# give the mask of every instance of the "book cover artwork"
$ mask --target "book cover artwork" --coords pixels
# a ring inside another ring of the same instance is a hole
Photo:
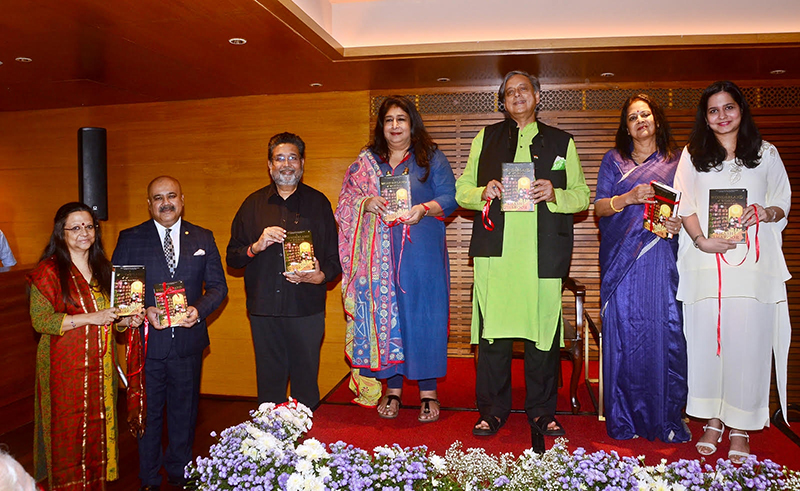
[[[663,238],[672,238],[673,234],[669,233],[666,228],[666,223],[667,219],[673,216],[677,216],[681,193],[677,190],[665,184],[655,181],[650,183],[655,192],[654,203],[646,203],[643,220],[643,225],[645,229],[650,231]]]
[[[408,174],[396,176],[384,176],[380,177],[380,195],[387,200],[387,211],[383,218],[387,222],[393,221],[407,212],[411,207],[411,200],[410,177]]]
[[[740,222],[747,205],[747,189],[710,189],[709,193],[708,238],[719,238],[733,240],[740,243],[746,243],[746,227]]]
[[[535,207],[533,200],[534,164],[531,162],[527,163],[502,163],[502,176],[503,192],[501,200],[501,211],[515,211],[519,212],[534,211]]]
[[[188,306],[183,281],[178,280],[154,285],[156,307],[164,311],[159,316],[159,322],[161,326],[170,327],[174,327],[184,320],[187,315]]]
[[[314,270],[314,252],[311,231],[288,231],[283,243],[285,266],[285,271],[291,273]]]
[[[134,265],[118,266],[116,265],[112,267],[112,281],[111,304],[118,309],[117,315],[121,316],[130,316],[144,306],[145,265]]]

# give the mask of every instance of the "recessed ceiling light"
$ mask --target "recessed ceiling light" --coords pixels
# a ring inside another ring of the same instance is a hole
[[[0,61],[0,65],[4,64],[2,63],[4,62]]]
[[[22,63],[28,63],[32,62],[32,59],[27,57],[16,57],[15,60]]]
[[[608,78],[613,77],[616,75],[612,72],[603,72],[602,74],[601,72],[601,77],[605,77]]]
[[[441,77],[437,79],[437,82],[445,83],[450,81],[452,79],[445,77]]]
[[[781,75],[786,73],[786,70],[782,69],[777,69],[770,71],[770,74],[775,75]]]
[[[240,38],[231,38],[230,40],[229,38],[229,43],[233,45],[243,45],[247,43],[246,39]]]
[[[314,82],[316,83],[309,83],[310,87],[322,87],[322,83]]]

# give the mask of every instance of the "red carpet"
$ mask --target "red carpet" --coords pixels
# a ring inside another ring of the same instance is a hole
[[[424,445],[441,456],[455,440],[462,441],[465,448],[482,447],[489,453],[513,452],[516,456],[530,446],[530,430],[524,412],[512,413],[504,427],[494,437],[474,437],[470,431],[478,416],[476,411],[464,410],[475,408],[474,395],[475,369],[471,358],[450,358],[448,368],[448,376],[439,382],[439,397],[443,405],[440,420],[434,423],[422,424],[417,421],[419,402],[418,389],[414,386],[404,387],[403,406],[397,419],[389,420],[379,418],[375,410],[346,403],[353,398],[345,383],[334,390],[314,414],[313,427],[308,436],[326,443],[332,443],[340,440],[368,450],[378,446],[396,443],[404,447]],[[645,455],[647,464],[657,464],[662,457],[669,461],[700,458],[693,443],[670,444],[638,438],[626,441],[613,440],[607,436],[604,423],[599,421],[596,416],[563,414],[557,417],[566,430],[570,451],[583,446],[588,452],[616,450],[619,454],[632,456]],[[769,459],[794,469],[800,469],[800,449],[777,428],[771,427],[759,432],[751,432],[751,447],[759,459]],[[514,408],[522,409],[525,394],[521,360],[514,360],[514,375],[512,379]],[[587,389],[583,385],[578,389],[582,412],[593,410]],[[558,411],[569,411],[568,386],[560,388]],[[692,420],[689,425],[695,441],[702,433],[702,424]],[[726,458],[728,446],[725,438],[716,454],[709,459]],[[568,383],[570,364],[564,361],[562,367],[564,380]],[[549,449],[554,439],[548,438],[546,443]]]

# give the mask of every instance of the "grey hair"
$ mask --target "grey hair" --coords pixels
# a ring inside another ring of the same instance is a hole
[[[34,480],[24,469],[4,448],[0,447],[0,490],[7,491],[33,491],[36,489]]]
[[[505,92],[507,83],[510,78],[516,75],[520,75],[526,77],[530,82],[533,88],[535,93],[540,93],[541,88],[539,80],[536,76],[531,75],[524,71],[515,70],[507,73],[504,78],[498,91],[498,97],[500,102],[505,102]]]

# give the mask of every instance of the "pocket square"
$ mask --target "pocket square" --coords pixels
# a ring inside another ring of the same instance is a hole
[[[564,157],[558,156],[554,159],[554,161],[551,170],[565,170],[566,165],[566,161]]]
[[[195,256],[202,256],[206,254],[206,253],[203,249],[199,249],[192,255]]]

